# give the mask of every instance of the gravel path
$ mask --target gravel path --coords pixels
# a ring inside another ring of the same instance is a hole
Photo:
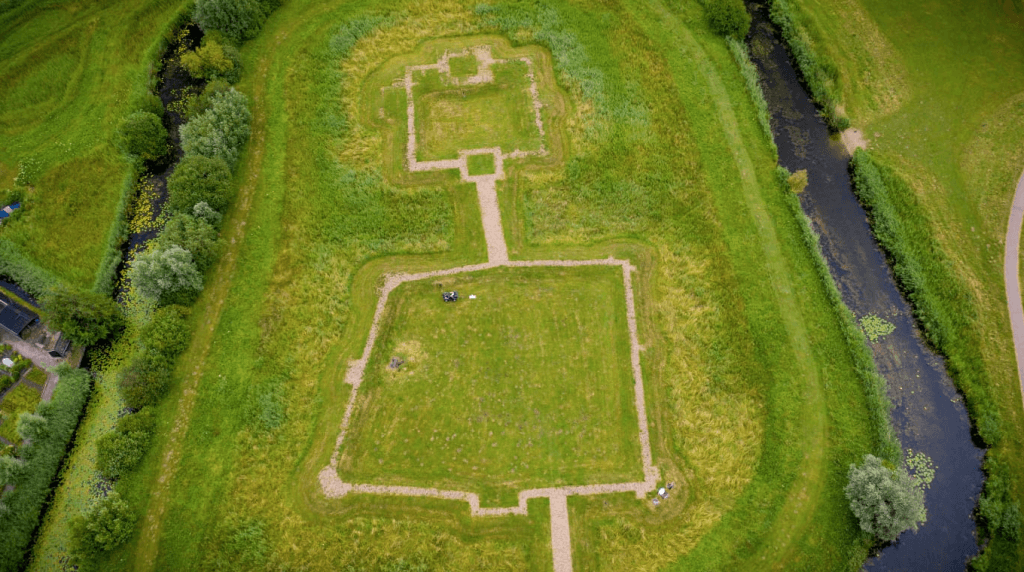
[[[450,73],[449,58],[475,54],[478,61],[478,74],[460,81],[462,85],[493,82],[492,64],[507,61],[492,59],[489,46],[479,46],[459,52],[446,53],[434,64],[407,67],[404,82],[408,102],[407,113],[408,140],[406,158],[408,169],[412,172],[459,169],[462,181],[476,183],[489,262],[435,271],[387,275],[379,297],[365,346],[359,359],[350,361],[344,380],[353,387],[329,464],[320,471],[318,479],[325,497],[336,498],[352,493],[367,494],[431,497],[467,502],[473,516],[526,515],[529,499],[547,497],[550,505],[553,564],[554,572],[572,572],[570,531],[567,504],[567,496],[633,492],[639,500],[656,490],[660,474],[652,459],[645,401],[631,272],[635,270],[629,260],[608,259],[510,261],[503,232],[496,182],[505,178],[504,161],[548,154],[543,141],[544,132],[539,95],[531,60],[525,57],[519,58],[527,64],[536,125],[541,135],[541,145],[538,151],[515,150],[504,154],[500,148],[486,148],[460,151],[458,159],[418,162],[416,150],[415,113],[413,98],[413,72],[434,69],[445,75]],[[519,491],[517,506],[481,508],[477,493],[418,487],[344,483],[337,472],[340,450],[350,423],[360,385],[379,333],[380,325],[391,292],[403,283],[502,267],[574,267],[579,266],[621,266],[623,275],[628,329],[630,337],[635,406],[638,413],[638,427],[644,481],[542,488]],[[495,170],[494,174],[470,176],[468,172],[468,156],[490,153],[494,158]],[[459,85],[459,79],[449,78],[452,83]]]
[[[1019,282],[1019,252],[1022,220],[1024,222],[1024,173],[1023,171],[1016,188],[1012,204],[1005,243],[1004,258],[1004,280],[1019,379],[1024,401],[1024,310]]]

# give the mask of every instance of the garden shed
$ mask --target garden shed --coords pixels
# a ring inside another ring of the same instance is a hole
[[[0,293],[0,326],[19,337],[28,325],[38,319],[38,314],[16,303],[6,295]]]

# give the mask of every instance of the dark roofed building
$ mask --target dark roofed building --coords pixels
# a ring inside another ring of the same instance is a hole
[[[0,326],[19,337],[29,324],[38,319],[38,314],[28,309],[21,306],[2,293],[0,293]]]

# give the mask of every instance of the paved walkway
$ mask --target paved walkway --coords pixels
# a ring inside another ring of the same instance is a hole
[[[1004,258],[1004,280],[1019,379],[1022,392],[1022,405],[1024,405],[1024,308],[1022,302],[1019,280],[1019,271],[1021,226],[1024,221],[1024,173],[1023,171],[1016,188],[1012,204],[1005,243]]]

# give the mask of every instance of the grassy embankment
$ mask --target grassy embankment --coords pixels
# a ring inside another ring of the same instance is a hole
[[[393,151],[362,105],[362,87],[372,71],[428,39],[497,30],[520,42],[539,43],[551,49],[554,74],[568,99],[564,119],[549,126],[566,134],[561,164],[511,171],[499,192],[511,254],[517,258],[628,256],[640,269],[634,278],[655,463],[681,486],[658,512],[626,494],[569,500],[577,565],[580,569],[725,568],[857,568],[867,553],[842,495],[846,466],[876,446],[865,394],[801,228],[776,184],[772,148],[760,129],[742,78],[724,42],[705,29],[699,8],[685,5],[677,14],[654,2],[582,10],[562,2],[540,10],[532,5],[474,12],[475,4],[412,2],[391,16],[359,4],[337,6],[293,0],[271,16],[263,33],[242,50],[249,70],[241,88],[255,97],[254,135],[237,179],[245,185],[228,219],[230,247],[197,307],[195,340],[176,371],[174,391],[198,389],[187,408],[170,399],[160,406],[158,436],[185,422],[189,430],[179,442],[157,441],[137,473],[116,485],[122,494],[159,517],[162,529],[148,529],[103,564],[110,569],[290,566],[376,569],[406,563],[462,569],[546,569],[551,565],[545,501],[531,503],[530,516],[472,520],[465,505],[434,500],[359,496],[326,502],[314,476],[327,461],[349,390],[342,382],[346,362],[362,349],[382,272],[453,266],[485,258],[475,191],[446,173],[389,183]],[[170,447],[184,451],[177,472],[161,483],[162,459]],[[148,506],[158,488],[168,501]]]
[[[834,61],[847,113],[870,141],[871,154],[882,164],[881,177],[889,191],[864,193],[863,199],[879,210],[876,220],[891,258],[900,262],[905,275],[902,279],[930,341],[949,358],[950,372],[965,394],[976,428],[992,447],[989,454],[1016,502],[1024,501],[1024,416],[1003,287],[1003,245],[1012,194],[1024,165],[1024,9],[1013,1],[968,6],[944,1],[922,2],[910,6],[867,0],[796,1],[801,21],[816,49]],[[1021,570],[1024,565],[1024,538],[1013,541],[997,536],[988,548],[991,569]]]
[[[0,268],[37,294],[56,279],[86,290],[92,286],[116,236],[109,236],[113,223],[121,218],[134,177],[113,144],[114,131],[129,102],[150,71],[142,66],[150,60],[145,56],[180,5],[179,0],[149,0],[145,2],[88,2],[66,3],[23,2],[0,5],[0,192],[15,187],[15,177],[28,186],[23,198],[24,214],[0,229]]]

